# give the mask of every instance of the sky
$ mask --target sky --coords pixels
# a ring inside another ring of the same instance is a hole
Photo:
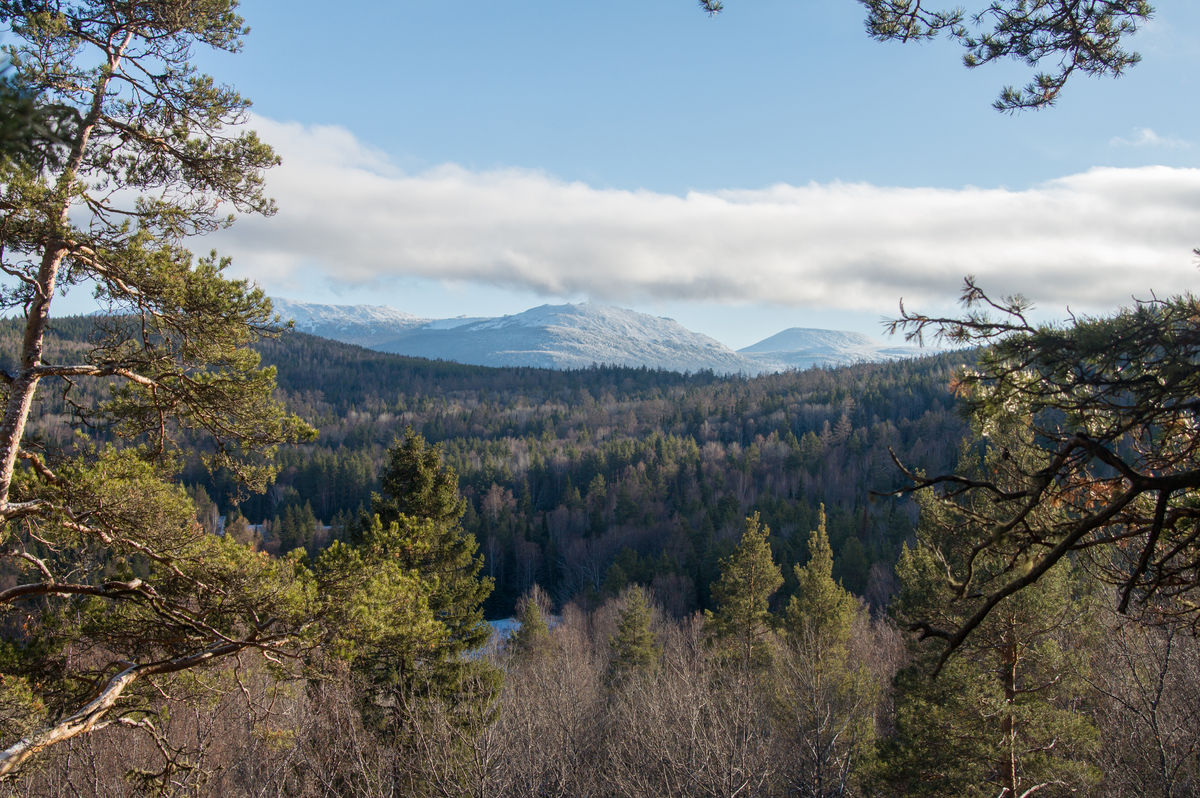
[[[880,333],[899,305],[935,313],[952,313],[965,274],[995,296],[1022,293],[1049,319],[1111,311],[1136,299],[1193,290],[1199,273],[1192,249],[1200,244],[1200,110],[1194,100],[1200,55],[1200,2],[1161,0],[1156,17],[1130,41],[1144,61],[1118,79],[1073,78],[1055,108],[1007,116],[990,108],[1002,85],[1026,82],[1030,69],[1016,63],[965,70],[956,44],[878,44],[864,33],[861,6],[851,0],[727,0],[725,13],[710,18],[691,0],[489,3],[459,0],[245,2],[242,10],[251,31],[238,55],[198,52],[197,65],[254,101],[252,126],[284,159],[266,181],[280,211],[269,219],[250,217],[192,247],[232,255],[234,275],[252,278],[273,295],[314,302],[383,304],[424,317],[503,315],[546,303],[594,301],[665,315],[738,349],[793,325]]]

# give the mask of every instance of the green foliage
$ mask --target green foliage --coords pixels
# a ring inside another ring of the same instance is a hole
[[[396,525],[405,530],[406,546],[396,555],[407,565],[433,584],[430,595],[430,609],[447,628],[449,645],[443,656],[448,664],[481,647],[490,636],[490,628],[483,619],[482,604],[492,589],[493,581],[480,575],[483,563],[474,537],[464,532],[459,522],[465,504],[458,491],[458,479],[455,470],[443,464],[440,448],[427,445],[424,438],[409,431],[392,449],[389,464],[382,477],[383,495],[372,499],[373,512],[384,526]]]
[[[792,637],[816,639],[820,647],[834,649],[845,646],[850,637],[851,629],[859,610],[858,600],[833,580],[833,555],[826,529],[825,509],[822,504],[819,512],[817,528],[811,532],[808,543],[809,559],[805,566],[795,565],[796,590],[785,610],[784,625]]]
[[[420,530],[402,530],[395,523],[386,529],[376,521],[365,531],[359,544],[354,546],[336,541],[318,557],[315,566],[324,605],[325,625],[331,635],[328,641],[330,653],[349,661],[377,688],[403,688],[405,679],[413,679],[422,667],[437,660],[448,636],[446,627],[435,618],[429,606],[429,586],[417,571],[406,565],[407,554],[426,543],[419,536]],[[427,528],[433,525],[427,521],[422,524]]]
[[[336,543],[319,558],[316,567],[324,583],[331,586],[350,584],[348,597],[336,596],[333,604],[347,604],[355,613],[339,631],[338,651],[369,681],[373,695],[366,709],[379,728],[394,731],[413,721],[411,715],[396,715],[394,710],[412,711],[413,702],[433,702],[445,707],[460,723],[477,723],[499,683],[499,673],[476,654],[491,634],[480,609],[493,584],[479,575],[482,564],[474,538],[464,533],[458,521],[463,507],[455,472],[442,464],[440,451],[411,432],[394,446],[383,482],[385,493],[372,499],[374,513],[362,522],[355,546]]]
[[[302,506],[293,503],[285,506],[282,515],[276,516],[271,525],[271,532],[278,540],[278,551],[284,553],[297,549],[302,549],[310,555],[315,553],[318,522],[309,503],[305,502]]]
[[[0,739],[18,739],[26,734],[42,722],[45,712],[44,704],[28,678],[0,672]]]
[[[455,473],[441,463],[440,452],[411,432],[394,446],[384,478],[384,494],[373,497],[374,512],[358,522],[353,544],[337,541],[319,555],[314,565],[323,601],[327,653],[343,660],[363,685],[357,701],[364,724],[397,754],[390,778],[400,789],[415,794],[425,789],[430,775],[402,766],[403,761],[421,761],[423,745],[443,734],[462,743],[488,724],[500,684],[500,671],[480,655],[491,629],[484,621],[480,605],[491,589],[491,581],[478,575],[482,564],[473,538],[464,533],[458,521],[463,509]],[[454,773],[469,752],[456,743],[440,751],[437,773]]]
[[[410,427],[391,448],[388,462],[381,476],[383,496],[372,496],[372,511],[385,524],[397,521],[403,516],[425,518],[444,524],[457,524],[465,511],[465,502],[459,494],[457,473],[453,469],[443,464],[439,447],[429,446],[423,437],[415,433]]]
[[[519,625],[508,639],[507,646],[510,656],[517,663],[536,661],[548,654],[552,646],[552,641],[549,629],[543,613],[542,604],[545,600],[545,594],[536,585],[518,603],[516,619]]]
[[[30,485],[31,499],[89,519],[85,529],[60,518],[38,525],[36,542],[46,568],[70,567],[74,578],[65,593],[76,593],[86,607],[96,610],[82,627],[55,630],[64,646],[84,639],[113,651],[123,651],[129,659],[171,659],[201,648],[216,639],[250,636],[264,642],[306,618],[313,598],[302,567],[291,561],[272,559],[232,540],[198,533],[193,508],[183,488],[164,477],[160,464],[147,457],[144,450],[107,447],[60,464],[54,483]],[[30,595],[42,594],[31,563],[23,569],[36,580],[29,584]],[[58,618],[80,620],[76,614],[61,614]]]
[[[60,163],[62,155],[61,149],[68,133],[68,125],[77,120],[74,109],[61,106],[57,107],[38,102],[37,97],[15,85],[9,68],[5,63],[0,69],[0,175],[16,167],[36,170]]]
[[[964,64],[971,68],[1009,59],[1037,68],[1045,63],[1052,66],[1049,72],[1037,72],[1021,90],[1006,85],[993,107],[1006,112],[1053,105],[1069,78],[1075,74],[1116,77],[1141,60],[1139,54],[1125,49],[1123,43],[1150,19],[1155,10],[1147,0],[1106,0],[1102,2],[1073,2],[1069,0],[994,0],[988,3],[976,3],[969,9],[960,6],[936,8],[915,0],[860,0],[866,11],[866,27],[871,36],[881,41],[924,41],[944,35],[965,47]],[[709,14],[720,13],[724,7],[722,0],[699,0],[700,7]]]
[[[884,693],[879,679],[857,656],[851,644],[856,623],[864,629],[869,621],[858,600],[833,580],[833,556],[826,530],[824,506],[820,508],[817,527],[809,534],[809,561],[803,566],[795,565],[797,587],[785,610],[782,627],[786,647],[776,664],[776,711],[781,715],[783,727],[796,737],[794,758],[783,767],[798,793],[816,798],[854,794],[860,776],[873,765],[876,714]]]
[[[911,313],[895,323],[916,337],[931,331],[957,342],[986,344],[977,367],[961,373],[956,386],[989,453],[981,469],[964,459],[959,473],[929,479],[913,475],[912,490],[935,498],[948,519],[968,522],[973,530],[972,549],[947,558],[947,575],[958,596],[983,594],[974,612],[948,625],[931,626],[928,633],[948,640],[951,648],[959,646],[1005,598],[1030,586],[1059,564],[1077,556],[1118,588],[1123,612],[1139,599],[1164,616],[1195,613],[1196,604],[1186,596],[1195,587],[1200,548],[1196,545],[1195,521],[1200,510],[1200,441],[1196,397],[1200,384],[1194,364],[1200,355],[1200,302],[1189,296],[1143,302],[1109,318],[1079,318],[1066,325],[1031,326],[1024,317],[1026,305],[1020,298],[994,303],[969,278],[962,298],[969,312],[964,319],[937,319]]]
[[[138,285],[136,298],[125,288],[101,288],[118,309],[132,299],[140,311],[136,318],[122,314],[102,322],[89,357],[100,372],[126,372],[138,375],[113,387],[111,398],[87,414],[93,423],[113,423],[114,432],[124,437],[150,441],[157,449],[169,447],[172,437],[184,432],[207,433],[218,443],[202,455],[209,469],[225,468],[249,489],[262,491],[277,472],[271,458],[279,442],[309,439],[316,435],[310,427],[286,412],[274,397],[275,369],[260,367],[260,357],[248,345],[272,328],[270,305],[262,291],[243,280],[231,281],[222,277],[229,259],[203,258],[193,264],[186,253],[170,248],[150,254],[153,262],[146,272],[121,277]],[[142,243],[137,236],[128,246],[138,260]],[[163,417],[172,419],[172,425],[163,425]],[[137,262],[130,271],[141,270]]]
[[[896,679],[896,735],[884,749],[885,768],[898,795],[1017,795],[1033,790],[1054,794],[1086,789],[1098,779],[1088,761],[1098,733],[1082,710],[1086,693],[1086,630],[1093,617],[1094,604],[1084,575],[1064,559],[1035,583],[998,601],[954,651],[935,634],[934,645],[913,642],[914,664]],[[985,499],[974,497],[963,503],[922,498],[922,525],[916,548],[906,548],[896,569],[902,587],[893,607],[898,620],[913,629],[958,628],[986,602],[992,584],[1005,579],[1012,562],[992,554],[979,555],[978,541],[990,535],[983,513],[973,512]],[[961,469],[973,479],[995,478],[997,485],[1006,485],[1010,468],[1021,469],[1039,457],[1019,423],[993,429],[995,449],[964,448]],[[970,562],[977,591],[966,595],[945,577]],[[1042,506],[1028,516],[1034,521],[1045,521],[1070,509]]]
[[[622,597],[624,604],[619,614],[616,633],[609,640],[610,656],[607,678],[608,686],[618,688],[630,680],[640,675],[647,675],[655,671],[663,649],[658,643],[651,628],[652,614],[644,589],[639,586],[633,586],[625,591]]]
[[[1099,735],[1083,710],[1086,688],[1079,676],[1086,671],[1078,634],[1086,621],[1086,601],[1078,596],[1076,578],[1064,565],[1048,574],[1034,587],[1004,602],[957,655],[948,660],[935,679],[929,675],[936,653],[921,648],[916,663],[901,673],[896,682],[896,735],[884,749],[885,767],[898,795],[991,796],[1008,789],[1014,796],[1042,784],[1049,795],[1077,792],[1095,784],[1099,776],[1087,762]],[[898,568],[902,585],[900,614],[918,608],[924,618],[935,603],[943,613],[961,612],[935,573],[939,567],[926,549],[907,550]]]
[[[267,298],[249,283],[225,278],[228,261],[214,255],[196,260],[184,246],[186,237],[231,223],[228,209],[269,214],[274,207],[262,193],[262,170],[278,162],[273,152],[243,127],[247,101],[195,71],[189,60],[195,43],[235,51],[245,30],[231,0],[122,2],[95,0],[49,4],[3,1],[0,6],[8,65],[0,101],[20,114],[4,117],[0,137],[26,136],[0,145],[0,303],[20,332],[0,376],[0,621],[9,639],[0,677],[10,692],[23,682],[43,711],[40,724],[6,727],[0,738],[0,779],[50,746],[122,721],[139,722],[161,705],[166,683],[189,691],[188,670],[246,651],[297,650],[317,607],[311,576],[296,559],[274,560],[234,541],[204,534],[186,493],[174,484],[181,445],[194,447],[240,489],[263,489],[274,475],[276,447],[313,437],[313,431],[274,399],[275,371],[262,367],[251,343],[278,332]],[[51,354],[46,337],[56,296],[72,289],[93,290],[114,316],[92,322],[90,335],[73,347]],[[41,425],[47,385],[66,410],[59,423],[94,434],[49,440],[30,433]]]
[[[784,584],[781,571],[774,561],[768,539],[771,529],[761,523],[759,513],[746,517],[745,530],[736,549],[721,561],[720,577],[711,587],[716,610],[706,614],[706,624],[716,645],[730,657],[745,667],[762,664],[768,657],[768,638],[771,630],[770,597]]]

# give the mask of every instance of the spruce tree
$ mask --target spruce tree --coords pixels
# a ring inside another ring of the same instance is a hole
[[[282,515],[277,515],[272,521],[272,532],[278,537],[280,553],[286,553],[298,548],[313,554],[314,538],[318,522],[309,502],[305,502],[302,506],[295,503],[288,504],[284,509]]]
[[[859,611],[858,600],[833,579],[833,555],[826,527],[825,507],[823,503],[818,510],[818,527],[810,533],[808,542],[809,560],[804,566],[796,565],[794,571],[797,582],[797,588],[785,611],[785,626],[792,639],[811,638],[826,648],[844,648],[850,637],[851,628]]]
[[[372,494],[371,511],[385,525],[399,521],[401,517],[424,518],[450,526],[457,524],[465,511],[466,501],[460,496],[457,473],[443,462],[440,448],[429,444],[409,426],[401,438],[395,441],[388,454],[388,461],[381,475],[381,494]]]
[[[507,646],[511,660],[516,663],[523,663],[537,660],[549,652],[552,645],[550,632],[541,607],[547,600],[545,593],[536,584],[518,602],[516,619],[519,625],[509,638]]]
[[[795,566],[797,589],[785,609],[783,627],[786,648],[777,665],[779,695],[776,704],[782,716],[781,728],[791,732],[791,746],[783,770],[797,794],[821,798],[852,794],[858,776],[873,760],[875,717],[882,691],[877,677],[861,662],[855,660],[850,644],[855,622],[866,623],[861,603],[833,579],[833,558],[822,505],[819,511],[817,528],[808,536],[809,560],[804,566]]]
[[[657,666],[662,649],[655,639],[651,626],[652,613],[643,588],[635,585],[627,589],[623,594],[624,606],[620,612],[616,632],[609,640],[610,658],[607,674],[607,682],[611,688],[618,688],[636,676],[652,673]]]
[[[498,682],[498,674],[480,658],[471,656],[486,643],[492,630],[483,618],[482,603],[491,592],[493,580],[479,575],[483,564],[474,537],[464,532],[459,522],[466,504],[459,494],[457,472],[442,463],[441,452],[411,430],[392,447],[382,478],[382,494],[372,496],[372,513],[358,539],[369,562],[388,562],[416,577],[429,611],[439,630],[436,636],[418,646],[370,646],[356,654],[357,666],[368,673],[375,686],[415,702],[431,698],[463,712],[466,720],[474,716],[472,709],[487,703]]]
[[[711,588],[715,610],[706,613],[706,626],[715,645],[722,654],[745,667],[764,663],[768,657],[767,639],[771,631],[770,598],[783,584],[782,573],[774,561],[768,539],[770,529],[761,523],[758,512],[746,518],[744,532],[737,547],[720,562],[720,575]]]

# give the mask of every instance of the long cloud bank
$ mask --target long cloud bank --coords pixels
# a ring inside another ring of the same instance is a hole
[[[582,295],[598,301],[724,300],[871,310],[894,307],[896,299],[943,303],[956,293],[965,274],[974,274],[992,294],[1022,293],[1041,305],[1068,305],[1081,310],[1111,308],[1155,291],[1162,295],[1193,289],[1198,276],[1191,248],[1200,245],[1200,170],[1153,167],[1126,169],[1098,168],[1022,190],[907,188],[841,183],[691,193],[681,196],[643,191],[600,189],[527,170],[472,171],[452,165],[408,174],[343,129],[280,123],[259,118],[254,125],[285,159],[268,177],[268,189],[281,208],[273,219],[244,219],[213,242],[269,289],[321,278],[348,286],[368,286],[400,276],[475,282],[560,296]]]

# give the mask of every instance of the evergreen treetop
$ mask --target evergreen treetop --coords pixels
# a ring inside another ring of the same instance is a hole
[[[720,563],[720,574],[711,589],[715,610],[706,614],[706,623],[715,642],[746,667],[761,660],[766,654],[765,639],[771,630],[770,598],[783,584],[782,573],[774,561],[768,539],[771,529],[762,523],[757,512],[745,519],[745,529],[737,547]]]
[[[518,602],[516,618],[519,625],[509,638],[507,646],[511,657],[518,662],[535,661],[548,651],[552,644],[550,632],[542,608],[547,599],[546,594],[535,584]]]
[[[388,454],[388,461],[381,475],[382,495],[372,495],[371,508],[385,525],[399,520],[401,516],[429,519],[443,524],[457,524],[465,510],[465,501],[459,494],[458,477],[454,469],[444,464],[440,448],[429,444],[409,426],[401,438],[395,441]]]
[[[327,567],[317,569],[339,581],[337,568],[342,568],[346,558],[360,557],[365,568],[384,564],[412,577],[436,634],[429,634],[402,611],[389,620],[385,606],[376,622],[391,630],[383,642],[359,645],[352,659],[356,669],[368,675],[373,685],[396,698],[400,705],[427,699],[443,703],[466,722],[474,722],[482,716],[474,710],[489,703],[500,676],[487,662],[473,655],[487,642],[492,630],[483,618],[482,603],[492,590],[492,579],[479,576],[483,561],[474,538],[464,532],[459,521],[465,504],[459,495],[457,474],[442,463],[440,451],[411,430],[393,446],[382,482],[383,494],[372,497],[373,513],[361,520],[358,545],[332,548]],[[402,718],[384,721],[382,728],[395,729],[393,720],[402,724],[412,719]],[[341,553],[342,549],[355,551],[353,555]]]
[[[833,555],[826,529],[825,508],[821,504],[818,515],[818,526],[810,534],[808,543],[809,559],[805,566],[796,565],[794,569],[798,588],[786,607],[784,620],[785,626],[791,634],[811,636],[826,646],[844,646],[849,639],[852,626],[859,610],[858,600],[833,579]]]
[[[18,157],[0,158],[0,311],[19,317],[21,344],[0,377],[0,566],[17,580],[0,593],[5,628],[26,630],[10,642],[16,657],[4,657],[1,703],[33,697],[44,713],[20,734],[0,739],[0,778],[51,745],[122,722],[154,734],[149,718],[172,675],[249,650],[291,651],[316,610],[310,575],[296,558],[271,563],[245,546],[204,535],[182,490],[172,485],[181,440],[201,440],[206,462],[246,488],[262,489],[274,475],[273,455],[278,444],[312,437],[313,431],[274,399],[274,370],[261,368],[250,343],[279,331],[267,298],[252,284],[223,276],[229,262],[214,254],[197,259],[185,247],[188,236],[231,224],[234,212],[270,214],[274,206],[263,193],[263,171],[279,160],[246,126],[248,101],[194,69],[191,56],[196,45],[236,52],[246,30],[232,0],[78,0],[54,3],[1,0],[11,87],[27,103],[34,123],[54,120],[49,136],[33,130]],[[45,339],[56,297],[71,289],[93,291],[112,313],[80,349],[48,354]],[[79,427],[93,426],[109,444],[44,445],[28,433],[44,385],[53,385]],[[65,653],[68,649],[98,652],[87,661]]]
[[[616,633],[609,639],[610,659],[607,676],[608,684],[615,689],[637,675],[651,673],[657,666],[663,648],[656,640],[651,628],[652,612],[643,587],[634,585],[623,592],[624,605],[619,614]]]

